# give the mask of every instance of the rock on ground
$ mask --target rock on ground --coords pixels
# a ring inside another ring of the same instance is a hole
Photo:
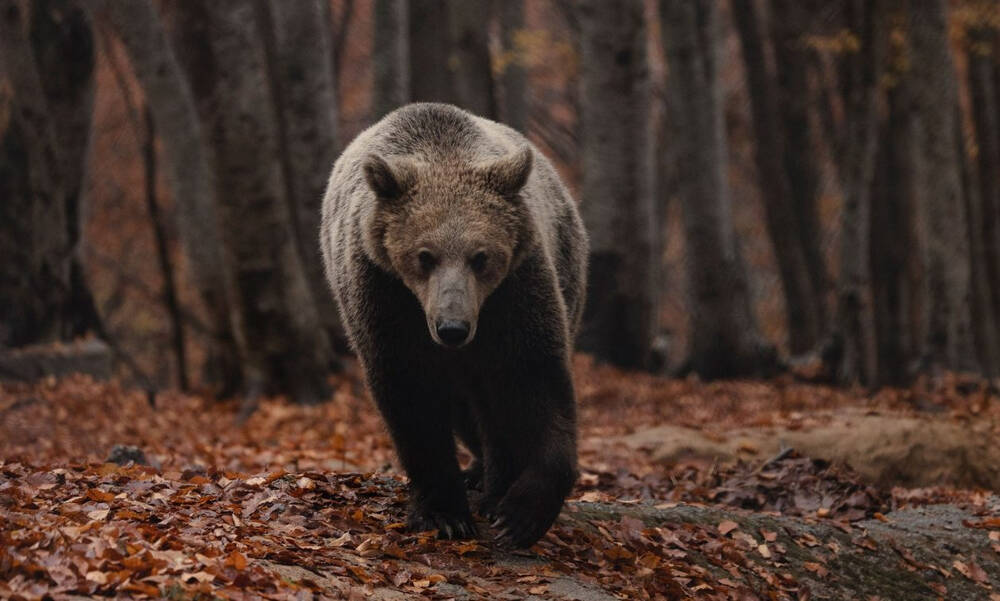
[[[868,483],[884,486],[920,487],[942,485],[1000,490],[1000,445],[995,444],[995,435],[988,431],[989,424],[945,419],[901,416],[869,415],[858,412],[837,415],[827,424],[805,429],[773,428],[744,428],[713,435],[702,430],[669,425],[657,426],[620,438],[630,448],[647,450],[657,462],[672,463],[688,460],[733,462],[741,459],[759,461],[776,454],[785,445],[806,456],[849,465]]]

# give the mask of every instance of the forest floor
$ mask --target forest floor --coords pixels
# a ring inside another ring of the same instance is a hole
[[[389,440],[354,368],[332,380],[336,390],[332,402],[310,408],[267,399],[245,423],[238,422],[238,401],[220,403],[172,392],[159,393],[152,407],[143,392],[81,376],[0,386],[0,598],[342,599],[738,599],[978,599],[1000,601],[1000,498],[987,491],[1000,491],[1000,396],[985,383],[949,376],[908,389],[867,394],[798,382],[790,376],[765,382],[704,383],[620,372],[579,357],[575,365],[580,411],[580,481],[557,524],[531,550],[515,552],[497,546],[485,522],[476,541],[438,541],[430,534],[404,532],[405,488]]]

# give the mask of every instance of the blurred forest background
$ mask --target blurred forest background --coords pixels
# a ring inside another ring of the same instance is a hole
[[[0,350],[97,338],[106,342],[122,375],[150,390],[166,387],[206,390],[218,395],[285,393],[303,403],[327,398],[327,375],[347,352],[318,256],[318,208],[333,161],[351,138],[393,108],[412,101],[448,101],[521,130],[556,162],[579,201],[592,240],[591,283],[580,350],[617,366],[713,378],[763,376],[792,368],[817,379],[870,386],[905,384],[921,374],[960,371],[994,378],[1000,371],[1000,9],[997,0],[617,0],[212,0],[0,0]],[[8,357],[0,369],[17,371],[18,362]]]

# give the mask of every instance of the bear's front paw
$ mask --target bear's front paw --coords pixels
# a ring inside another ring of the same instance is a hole
[[[522,478],[515,483],[496,508],[496,519],[491,526],[500,531],[494,536],[496,540],[521,548],[529,547],[540,539],[552,525],[558,516],[563,504],[565,496],[546,482],[533,478]]]
[[[449,539],[463,539],[474,538],[478,533],[472,517],[468,512],[462,513],[454,513],[429,509],[411,508],[408,518],[407,527],[411,532],[420,532],[438,530],[438,538]]]

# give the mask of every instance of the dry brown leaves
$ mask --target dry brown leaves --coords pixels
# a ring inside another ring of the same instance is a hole
[[[403,532],[405,493],[387,436],[356,374],[334,377],[335,397],[322,407],[298,407],[267,399],[246,423],[237,423],[237,403],[220,403],[177,393],[159,394],[152,408],[142,393],[80,377],[29,385],[0,385],[0,597],[29,599],[70,594],[134,598],[170,596],[177,598],[360,598],[382,585],[415,596],[440,597],[445,583],[461,586],[475,597],[496,598],[514,582],[543,599],[557,577],[570,573],[630,599],[741,599],[809,597],[787,574],[767,568],[785,552],[776,532],[744,532],[731,521],[703,527],[689,524],[647,527],[636,519],[585,524],[562,519],[532,551],[549,562],[544,569],[519,570],[498,560],[508,554],[483,541],[449,542]],[[658,466],[640,453],[624,453],[604,442],[607,437],[666,422],[716,430],[753,425],[795,424],[812,419],[811,411],[851,405],[877,410],[910,411],[918,397],[958,416],[994,416],[999,410],[992,397],[957,380],[929,391],[896,391],[868,399],[846,392],[788,381],[705,384],[624,373],[576,359],[581,411],[582,478],[573,498],[588,501],[714,504],[846,523],[863,517],[885,519],[884,513],[901,505],[960,500],[974,502],[985,494],[940,489],[879,491],[860,484],[850,470],[790,454],[765,465],[709,466]],[[113,445],[138,445],[152,465],[124,467],[103,463]],[[981,580],[981,567],[966,557],[951,567],[966,579]],[[995,548],[1000,549],[993,516],[967,526],[988,529]],[[745,587],[747,573],[763,584],[768,596],[760,598]],[[296,566],[302,571],[291,577],[277,566]],[[710,558],[711,566],[691,561],[694,554]],[[826,567],[805,566],[821,578]],[[811,546],[823,543],[802,539],[795,544]]]

